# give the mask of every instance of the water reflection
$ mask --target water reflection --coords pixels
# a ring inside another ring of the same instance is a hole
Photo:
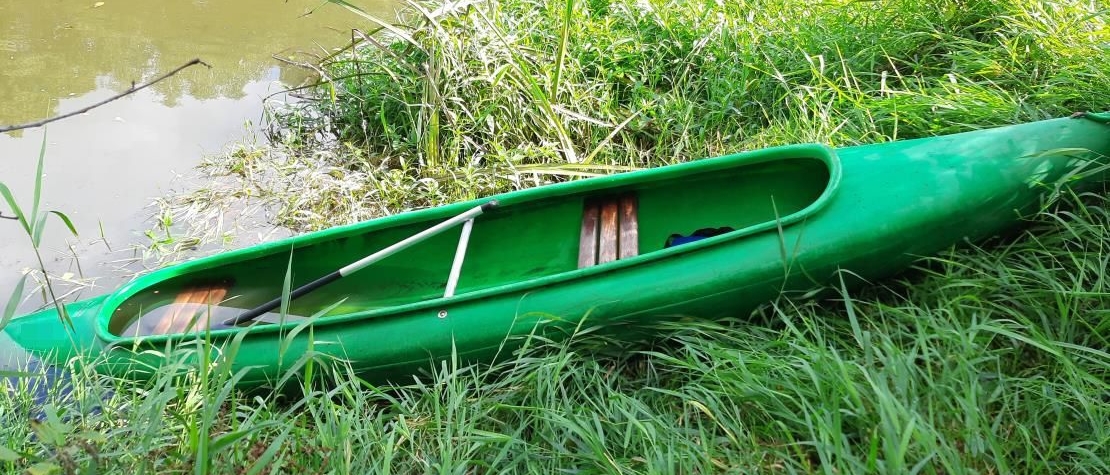
[[[73,2],[0,2],[0,93],[5,105],[0,111],[0,124],[26,123],[56,114],[61,99],[104,89],[119,92],[197,57],[214,66],[211,70],[196,66],[154,87],[159,102],[172,107],[184,97],[199,99],[244,97],[244,86],[258,79],[275,64],[272,54],[287,55],[299,51],[318,51],[348,42],[350,29],[360,22],[349,12],[330,5],[321,6],[319,0],[156,1],[134,0],[77,1]],[[393,14],[392,2],[359,2],[363,7],[387,18]],[[302,72],[289,67],[281,71],[283,82],[298,82]],[[315,9],[308,17],[303,13]]]

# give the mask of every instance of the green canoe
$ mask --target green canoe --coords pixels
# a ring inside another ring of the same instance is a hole
[[[68,331],[52,308],[13,320],[0,334],[46,364],[64,362],[77,353],[103,355],[97,370],[132,379],[148,378],[161,364],[167,342],[196,340],[197,332],[174,333],[163,321],[173,308],[207,308],[216,324],[207,334],[216,358],[237,338],[233,370],[246,370],[241,386],[259,386],[274,381],[308,350],[346,360],[369,381],[410,380],[411,375],[455,354],[462,361],[488,361],[507,354],[535,331],[553,338],[570,332],[585,319],[587,325],[623,323],[609,328],[637,333],[643,323],[693,316],[704,318],[741,315],[789,290],[805,290],[836,281],[840,268],[869,280],[884,277],[954,244],[993,236],[1012,228],[1061,187],[1097,183],[1105,178],[1102,161],[1110,152],[1110,114],[1085,115],[932,138],[833,149],[820,145],[792,145],[507,193],[494,197],[499,205],[479,209],[488,199],[395,215],[202,258],[144,275],[110,294],[66,305],[74,326]],[[468,211],[471,224],[454,226],[291,301],[285,317],[273,312],[241,326],[221,328],[219,324],[280,295],[287,275],[295,289]],[[452,277],[454,262],[462,269]]]

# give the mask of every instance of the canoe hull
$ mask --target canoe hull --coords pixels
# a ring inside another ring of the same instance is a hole
[[[685,245],[683,251],[663,252],[505,286],[498,289],[368,311],[354,316],[322,318],[301,326],[259,325],[246,330],[213,331],[199,347],[194,336],[121,339],[105,332],[113,301],[101,298],[71,304],[70,312],[77,323],[79,351],[105,354],[99,369],[125,378],[146,379],[164,365],[167,343],[212,349],[209,357],[229,359],[233,371],[244,371],[238,385],[249,387],[272,385],[311,354],[343,360],[371,382],[408,382],[413,375],[453,356],[463,362],[488,361],[508,357],[534,333],[558,340],[580,328],[604,325],[613,334],[645,336],[643,324],[688,317],[709,318],[744,315],[787,291],[804,291],[839,281],[842,269],[864,279],[881,279],[905,268],[915,260],[963,242],[977,241],[1011,230],[1062,186],[1100,183],[1105,175],[1094,170],[1110,151],[1110,127],[1093,119],[1058,119],[955,135],[838,149],[828,192],[820,200],[820,208],[798,221],[738,237],[722,236]],[[73,356],[72,346],[42,335],[55,312],[46,311],[14,321],[5,332],[31,352],[58,362]],[[574,191],[585,180],[537,190],[525,190],[496,197],[504,203]],[[428,211],[447,217],[478,203],[473,201]],[[210,265],[249,255],[250,250],[205,258]],[[711,160],[745,160],[743,154]]]

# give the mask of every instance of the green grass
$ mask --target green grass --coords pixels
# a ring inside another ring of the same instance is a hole
[[[322,196],[319,204],[300,207],[325,215],[355,207],[357,200],[384,204],[390,211],[446,202],[563,179],[568,175],[611,171],[613,167],[647,167],[787,143],[818,141],[838,146],[935,135],[1051,117],[1110,106],[1110,29],[1098,2],[962,1],[809,2],[796,0],[705,2],[606,0],[552,2],[507,0],[433,9],[416,5],[406,27],[383,29],[380,37],[325,62],[328,81],[316,90],[316,99],[274,111],[286,142],[331,152],[313,159],[349,173],[366,173],[356,198]],[[325,224],[284,214],[283,224],[316,228]]]
[[[332,385],[313,385],[298,395],[244,394],[230,389],[234,379],[218,361],[201,373],[187,363],[140,386],[78,370],[69,399],[56,389],[40,423],[25,387],[0,396],[0,472],[38,467],[46,472],[225,473],[1093,473],[1110,470],[1110,200],[1105,190],[1080,196],[1065,193],[1017,235],[943,253],[899,277],[850,294],[835,288],[825,300],[783,298],[752,314],[720,322],[689,321],[661,329],[655,346],[625,345],[586,328],[569,343],[538,342],[494,368],[446,363],[410,386],[370,387],[335,364],[314,364],[314,372],[332,372]],[[205,169],[227,181],[167,202],[166,222],[200,221],[245,198],[274,212],[277,223],[303,230],[593,173],[652,166],[776,144],[815,141],[835,146],[927,136],[1110,107],[1110,30],[1098,2],[800,2],[530,1],[478,2],[437,16],[417,13],[407,23],[323,64],[330,77],[313,101],[275,111],[275,144],[212,158]]]
[[[56,443],[30,437],[43,429],[27,421],[28,399],[18,394],[0,398],[0,438],[29,459],[88,466],[97,462],[102,470],[165,473],[192,471],[203,446],[213,474],[258,468],[286,473],[469,473],[473,472],[718,473],[761,471],[816,473],[1104,473],[1110,469],[1110,311],[1107,273],[1110,202],[1101,194],[1066,198],[1063,205],[1040,214],[1027,232],[984,248],[954,251],[925,263],[902,278],[859,293],[816,302],[781,300],[750,317],[720,322],[687,322],[661,330],[666,337],[654,347],[622,345],[584,330],[571,343],[537,345],[492,369],[445,364],[436,374],[408,387],[370,388],[338,367],[335,385],[300,396],[243,395],[229,389],[233,377],[216,368],[202,378],[191,365],[140,387],[88,374],[78,377],[74,400],[53,403],[70,417]],[[107,397],[97,413],[89,410],[100,397]]]

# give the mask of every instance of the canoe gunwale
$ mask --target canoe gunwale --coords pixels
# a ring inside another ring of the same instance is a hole
[[[222,266],[230,262],[262,257],[275,253],[288,253],[292,249],[311,246],[321,242],[421,222],[432,222],[452,216],[492,198],[499,201],[503,210],[536,201],[587,195],[595,191],[624,189],[639,184],[695,176],[710,172],[785,160],[818,160],[826,166],[828,177],[823,192],[807,206],[789,215],[736,230],[726,234],[603,264],[485,288],[449,297],[443,297],[353,313],[323,317],[315,320],[315,325],[339,325],[362,320],[427,310],[432,315],[470,301],[495,297],[502,294],[523,293],[533,289],[580,279],[587,279],[718,246],[800,222],[820,212],[839,190],[842,172],[840,160],[833,148],[822,144],[810,143],[781,146],[698,160],[671,166],[592,178],[521,190],[459,203],[400,214],[347,225],[208,256],[153,272],[126,284],[107,296],[96,317],[95,336],[104,346],[121,347],[148,346],[172,340],[191,340],[204,333],[191,333],[124,337],[113,334],[108,329],[114,309],[131,297],[168,278]],[[222,340],[244,330],[258,335],[289,330],[295,322],[213,330],[208,333],[212,338]]]
[[[93,361],[97,372],[135,380],[147,379],[164,367],[168,349],[185,345],[231,364],[240,388],[266,388],[293,375],[282,356],[302,354],[315,343],[317,352],[346,362],[372,385],[402,382],[451,358],[477,363],[496,360],[541,327],[555,338],[566,338],[583,323],[621,322],[620,330],[643,322],[690,317],[709,318],[742,315],[786,292],[809,292],[848,270],[859,278],[851,288],[893,275],[917,259],[1016,228],[1025,211],[1043,209],[1044,197],[1060,190],[1046,185],[1085,186],[1110,181],[1110,174],[1072,174],[1083,157],[1110,158],[1110,114],[1089,114],[933,137],[855,145],[837,149],[830,164],[824,205],[807,207],[823,182],[808,180],[804,200],[794,200],[788,209],[808,212],[771,222],[786,232],[745,228],[733,233],[647,254],[572,272],[568,266],[558,273],[486,287],[448,299],[439,298],[297,323],[168,335],[123,338],[105,334],[107,325],[120,303],[165,281],[170,287],[201,272],[216,275],[226,264],[238,276],[258,258],[269,264],[294,248],[313,256],[333,256],[332,249],[313,249],[347,237],[361,240],[351,246],[370,249],[411,231],[435,224],[481,201],[477,200],[357,223],[205,257],[154,272],[125,285],[114,292],[65,304],[74,324],[72,333],[52,307],[14,319],[2,332],[41,362],[57,365]],[[778,176],[815,176],[809,146],[780,147],[660,168],[517,191],[497,196],[513,210],[490,227],[512,228],[515,216],[556,208],[562,213],[561,230],[565,230],[579,198],[666,186],[664,198],[685,192],[700,176],[775,159],[801,158],[806,163],[763,167]],[[779,269],[782,237],[794,242],[791,269]],[[731,203],[750,195],[732,189],[713,195],[713,203]],[[649,223],[653,243],[671,227]],[[742,170],[711,182],[715,186],[729,186]],[[686,200],[678,212],[701,211],[702,204]],[[666,215],[668,199],[657,199],[650,207]],[[365,236],[385,229],[389,237]],[[242,342],[238,354],[224,352]],[[320,325],[314,335],[300,330]],[[78,353],[103,359],[75,359]]]

